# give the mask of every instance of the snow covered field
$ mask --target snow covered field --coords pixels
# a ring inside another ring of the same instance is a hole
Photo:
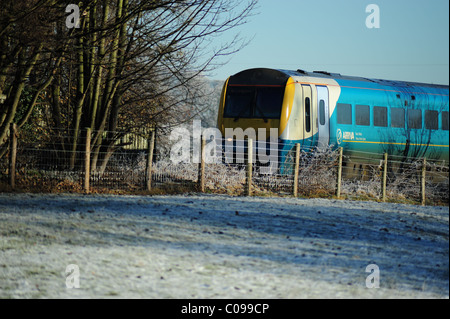
[[[449,207],[424,207],[392,204],[313,199],[275,198],[251,198],[211,195],[141,196],[0,194],[0,298],[252,298],[449,298]],[[366,267],[373,264],[378,265],[380,289],[366,288],[366,278],[375,274],[366,271]],[[79,272],[79,289],[67,289],[76,282],[76,272],[66,272],[67,265],[77,265]]]

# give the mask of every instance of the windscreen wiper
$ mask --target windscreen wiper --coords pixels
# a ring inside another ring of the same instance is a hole
[[[242,109],[237,116],[237,117],[234,118],[234,122],[236,122],[241,118],[242,114],[246,111],[248,106],[247,106],[243,108]]]
[[[255,93],[252,99],[249,104],[241,110],[237,117],[235,117],[234,122],[237,122],[241,117],[243,113],[249,109],[251,110],[253,105],[256,104],[256,90]]]
[[[260,107],[259,107],[257,103],[256,104],[256,109],[258,110],[262,117],[265,123],[268,123],[268,118],[264,115],[264,111],[263,113]]]

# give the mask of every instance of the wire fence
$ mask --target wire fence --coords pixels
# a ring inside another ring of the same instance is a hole
[[[20,133],[11,128],[8,151],[0,160],[0,181],[3,189],[32,192],[123,193],[205,192],[235,195],[282,195],[312,197],[333,197],[355,199],[366,199],[448,205],[449,195],[449,162],[419,158],[414,159],[388,155],[359,152],[348,153],[331,147],[320,149],[306,149],[298,145],[255,143],[251,141],[206,140],[200,144],[200,150],[194,150],[192,144],[172,154],[171,158],[162,157],[155,150],[155,136],[136,136],[114,132],[102,132],[101,136],[96,132],[84,131],[78,135],[74,144],[73,132],[55,132],[46,135],[46,139],[31,143],[21,139]],[[200,155],[196,160],[194,154]]]

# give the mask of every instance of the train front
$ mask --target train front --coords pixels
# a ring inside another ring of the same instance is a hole
[[[247,152],[247,141],[251,138],[254,142],[254,160],[264,164],[262,159],[266,159],[269,153],[273,157],[275,148],[278,163],[284,157],[282,153],[284,145],[280,139],[280,135],[286,128],[294,100],[295,90],[294,85],[290,85],[294,80],[285,72],[269,69],[251,69],[239,73],[229,78],[224,86],[221,98],[218,119],[218,127],[227,145],[233,145],[233,159],[227,158],[228,162],[243,162],[243,157]],[[228,148],[228,158],[230,153]]]

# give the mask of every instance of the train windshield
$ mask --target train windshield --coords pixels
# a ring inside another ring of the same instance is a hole
[[[234,86],[230,85],[227,90],[224,114],[224,117],[237,119],[242,118],[280,119],[281,112],[284,95],[284,86]]]

